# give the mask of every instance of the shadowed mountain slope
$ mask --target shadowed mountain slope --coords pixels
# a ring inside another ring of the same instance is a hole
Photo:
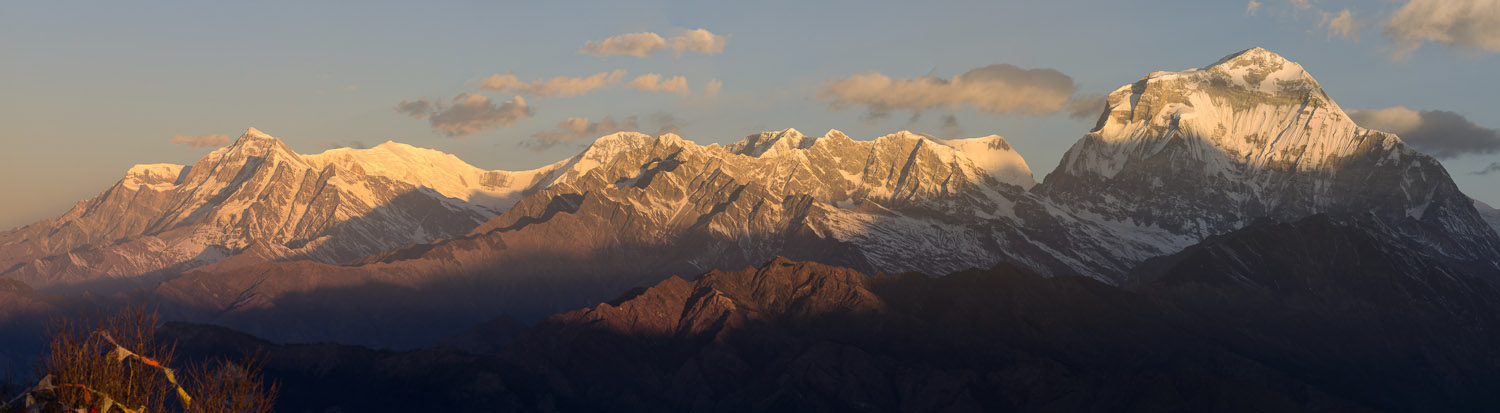
[[[1374,219],[1344,222],[1321,214],[1291,224],[1262,221],[1146,263],[1131,274],[1141,282],[1127,289],[1076,276],[1045,277],[1008,264],[933,278],[917,274],[869,276],[847,268],[777,258],[751,269],[708,272],[688,280],[674,277],[606,303],[549,317],[490,355],[466,355],[442,349],[394,353],[333,346],[294,346],[178,335],[184,347],[209,354],[266,345],[286,359],[276,372],[291,382],[337,379],[327,394],[344,395],[306,404],[322,409],[383,401],[388,395],[352,396],[352,388],[420,388],[440,370],[444,380],[424,406],[464,406],[476,385],[504,411],[1079,411],[1347,411],[1474,410],[1500,403],[1488,389],[1500,384],[1500,359],[1490,350],[1500,337],[1500,292],[1488,282],[1457,272],[1402,245],[1404,241]]]

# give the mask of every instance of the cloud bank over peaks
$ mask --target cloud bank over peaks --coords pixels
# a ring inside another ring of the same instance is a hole
[[[611,116],[607,116],[596,122],[591,122],[585,117],[570,117],[558,124],[555,128],[538,132],[532,135],[531,139],[521,142],[520,146],[539,152],[547,150],[556,146],[594,138],[618,132],[642,130],[642,125],[637,116],[627,116],[618,122]],[[649,117],[648,122],[654,124],[656,131],[654,135],[669,133],[679,133],[679,128],[673,115],[663,113]]]
[[[1500,131],[1483,127],[1454,112],[1439,110],[1415,111],[1402,106],[1380,109],[1348,111],[1349,116],[1360,126],[1396,134],[1405,142],[1417,150],[1441,159],[1450,159],[1469,154],[1489,154],[1500,153]]]
[[[396,112],[418,119],[427,119],[434,130],[451,137],[463,137],[487,129],[508,127],[523,119],[531,117],[534,113],[521,96],[516,96],[511,100],[497,104],[483,95],[460,93],[449,102],[435,101],[424,99],[402,101],[395,108]]]
[[[880,119],[893,110],[921,111],[936,108],[958,109],[965,106],[998,114],[1046,115],[1054,113],[1067,106],[1076,87],[1071,78],[1054,69],[1025,69],[1007,64],[997,64],[973,69],[950,79],[928,76],[907,79],[895,79],[874,71],[860,72],[846,78],[837,78],[826,83],[818,95],[836,109],[856,106],[866,108],[866,119]]]
[[[1107,105],[1107,95],[1103,94],[1088,94],[1074,97],[1070,102],[1067,109],[1069,116],[1076,119],[1092,120],[1100,116]]]

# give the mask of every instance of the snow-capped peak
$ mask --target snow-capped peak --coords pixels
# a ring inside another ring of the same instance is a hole
[[[1275,53],[1261,47],[1254,47],[1227,55],[1207,67],[1215,66],[1237,61],[1246,62],[1262,65],[1269,65],[1289,63],[1296,64]]]
[[[1091,173],[1110,178],[1131,160],[1149,157],[1163,149],[1168,142],[1179,137],[1209,145],[1198,145],[1196,158],[1208,163],[1210,175],[1226,169],[1231,162],[1257,168],[1312,170],[1326,168],[1353,148],[1366,130],[1357,126],[1323,91],[1316,81],[1300,66],[1264,49],[1255,48],[1230,55],[1208,66],[1176,72],[1155,72],[1132,84],[1120,88],[1108,95],[1104,118],[1088,136],[1109,145],[1090,148],[1077,148],[1064,157],[1064,167],[1073,173]],[[1386,145],[1399,142],[1391,136]]]
[[[1450,218],[1473,213],[1452,210],[1453,216],[1432,213],[1456,203],[1452,194],[1459,193],[1439,162],[1408,147],[1393,135],[1360,127],[1352,121],[1301,66],[1258,47],[1231,55],[1210,65],[1177,72],[1155,72],[1110,94],[1099,124],[1071,147],[1037,192],[1054,201],[1132,225],[1155,226],[1192,240],[1242,227],[1257,217],[1292,219],[1320,213],[1373,213],[1390,224],[1410,217],[1433,227],[1449,228],[1465,241],[1453,241],[1437,231],[1410,232],[1415,238],[1429,240],[1444,255],[1465,261],[1480,260],[1491,251],[1500,251],[1500,239],[1468,229],[1471,217]]]
[[[275,138],[261,131],[254,127],[248,127],[246,131],[242,134],[241,139],[248,138],[271,139],[275,139]]]
[[[1283,89],[1292,89],[1298,93],[1315,89],[1321,93],[1321,88],[1302,66],[1266,49],[1257,47],[1226,56],[1215,63],[1200,69],[1206,71],[1227,75],[1229,80],[1241,87],[1269,93],[1275,93]]]
[[[183,165],[169,164],[139,164],[131,167],[122,179],[121,184],[131,189],[138,189],[142,187],[148,187],[154,189],[164,189],[174,187],[184,167]]]
[[[1037,184],[1027,163],[1018,152],[1013,149],[1005,139],[997,135],[989,135],[984,137],[964,139],[935,140],[942,144],[953,148],[1000,182],[1016,185],[1029,189]]]
[[[819,138],[809,137],[792,128],[788,128],[783,130],[774,132],[764,132],[754,135],[750,135],[738,142],[730,145],[726,148],[732,153],[755,157],[763,157],[769,154],[773,154],[792,149],[805,149],[812,146]]]
[[[216,155],[228,156],[226,159],[241,159],[249,157],[256,157],[268,161],[273,159],[296,164],[304,164],[302,158],[282,141],[251,126],[233,143],[210,154],[210,158]]]

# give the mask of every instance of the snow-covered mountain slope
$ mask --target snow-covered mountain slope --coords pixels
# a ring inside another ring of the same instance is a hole
[[[506,210],[548,172],[549,168],[518,172],[485,170],[472,166],[453,155],[430,149],[419,148],[400,143],[389,141],[368,149],[339,148],[313,155],[304,155],[308,163],[319,169],[332,165],[358,174],[379,176],[428,188],[444,196],[487,208],[496,213]]]
[[[510,172],[481,170],[441,152],[392,143],[365,150],[341,149],[305,156],[296,154],[277,139],[251,128],[230,146],[215,150],[191,166],[158,164],[135,166],[115,185],[95,198],[81,202],[64,215],[0,234],[0,267],[6,276],[42,289],[78,288],[107,290],[174,275],[186,269],[215,262],[258,243],[264,247],[258,257],[303,258],[331,263],[352,259],[393,247],[463,234],[518,200],[527,186],[539,182],[542,171]]]
[[[514,231],[529,226],[557,226],[576,221],[586,233],[572,235],[595,248],[656,247],[671,249],[669,256],[694,262],[699,270],[747,265],[784,252],[790,243],[811,242],[821,247],[803,246],[799,255],[839,261],[860,269],[889,271],[963,269],[993,259],[990,228],[971,230],[968,226],[1012,216],[1011,205],[1032,182],[1023,162],[1000,137],[989,137],[957,147],[904,131],[863,142],[833,130],[821,137],[808,137],[792,129],[753,135],[735,144],[702,146],[670,134],[655,138],[643,134],[621,133],[603,137],[559,171],[557,181],[473,232]],[[1008,168],[992,173],[975,159]]]
[[[906,131],[869,140],[854,140],[835,130],[816,138],[790,130],[754,135],[732,145],[700,145],[671,134],[656,137],[630,132],[605,136],[543,177],[542,188],[462,238],[395,249],[343,265],[290,262],[259,263],[225,270],[209,267],[155,287],[154,294],[160,300],[215,315],[199,321],[222,323],[280,340],[339,339],[393,346],[419,345],[423,334],[379,337],[374,325],[414,316],[398,309],[423,308],[442,313],[444,322],[481,321],[502,311],[526,318],[607,298],[633,286],[653,283],[666,276],[753,265],[777,254],[842,264],[873,271],[944,271],[989,265],[1001,261],[1033,262],[1039,254],[1018,235],[1011,200],[1028,197],[1023,187],[1032,183],[1016,157],[1007,145],[998,137],[980,138],[981,144],[958,148]],[[398,308],[367,296],[385,288],[400,290],[409,303]],[[1004,183],[973,158],[1017,168],[997,175],[1027,178]],[[302,304],[344,301],[337,309],[297,310]],[[281,320],[291,317],[305,321],[294,327]],[[342,326],[337,337],[328,336],[333,323]]]
[[[1500,269],[1500,239],[1482,222],[1469,199],[1460,192],[1443,167],[1433,158],[1410,149],[1395,135],[1361,127],[1353,122],[1302,67],[1264,49],[1256,48],[1230,55],[1209,66],[1178,72],[1157,72],[1111,93],[1097,125],[1068,151],[1057,168],[1034,190],[1052,203],[1081,214],[1095,215],[1103,222],[1157,230],[1194,240],[1240,228],[1259,218],[1291,220],[1319,213],[1351,215],[1372,214],[1438,256],[1482,267]]]

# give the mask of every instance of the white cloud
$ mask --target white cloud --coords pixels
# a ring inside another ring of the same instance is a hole
[[[1385,23],[1383,32],[1393,43],[1393,58],[1404,58],[1423,44],[1427,42],[1478,52],[1500,52],[1500,0],[1412,0],[1400,8]]]
[[[653,32],[629,33],[611,37],[598,41],[588,41],[577,53],[596,56],[625,55],[639,57],[646,57],[664,49],[672,48],[679,59],[686,51],[709,55],[722,53],[729,37],[716,34],[700,28],[669,38],[665,38]]]
[[[457,137],[466,136],[487,129],[513,126],[519,120],[529,117],[534,113],[522,97],[516,96],[511,100],[497,105],[485,96],[462,93],[452,99],[451,103],[437,102],[421,99],[413,101],[405,100],[397,105],[396,111],[414,118],[427,119],[432,128],[448,136]]]
[[[661,75],[654,73],[649,73],[635,78],[626,84],[626,86],[635,89],[650,92],[661,92],[676,93],[683,96],[688,95],[690,91],[684,76],[678,76],[663,80]]]
[[[1304,10],[1308,9],[1312,7],[1311,0],[1289,0],[1289,3],[1297,10]]]
[[[194,136],[178,135],[172,137],[169,142],[173,144],[180,144],[196,148],[221,147],[230,144],[230,137],[222,134],[211,134],[209,135],[198,135]]]
[[[546,80],[537,80],[530,82],[524,82],[520,80],[512,73],[492,75],[481,81],[480,89],[487,92],[506,93],[517,93],[545,97],[559,96],[564,97],[581,95],[617,82],[625,76],[626,72],[622,70],[615,70],[611,72],[601,72],[594,75],[582,78],[572,78],[564,76],[559,76]]]
[[[681,35],[668,39],[668,46],[676,51],[676,57],[680,58],[685,50],[708,55],[722,53],[727,43],[727,36],[714,34],[702,28],[688,31]]]
[[[632,33],[610,37],[597,42],[593,41],[586,42],[585,46],[577,51],[578,53],[596,56],[625,55],[640,57],[645,57],[665,47],[666,42],[661,36],[650,32]]]
[[[1358,29],[1359,21],[1352,17],[1351,11],[1347,8],[1337,13],[1331,13],[1323,12],[1320,26],[1327,28],[1327,38],[1331,39],[1336,36],[1346,40],[1358,40]]]
[[[1249,1],[1246,7],[1245,14],[1248,16],[1256,16],[1259,10],[1263,3],[1253,0],[1249,0]]]
[[[1405,142],[1415,149],[1441,159],[1449,159],[1468,154],[1492,154],[1500,152],[1500,131],[1478,125],[1454,112],[1438,110],[1415,111],[1402,106],[1373,110],[1356,110],[1348,111],[1349,116],[1360,126],[1396,134]]]
[[[835,79],[826,84],[819,96],[828,101],[836,108],[851,106],[864,106],[868,110],[866,119],[879,119],[887,116],[891,110],[909,109],[916,111],[939,107],[956,108],[966,106],[1001,114],[1010,113],[1040,115],[1053,113],[1067,105],[1075,87],[1071,78],[1053,69],[1024,69],[1006,64],[997,64],[971,70],[950,80],[930,76],[911,79],[894,79],[876,72],[860,72],[847,78]]]

